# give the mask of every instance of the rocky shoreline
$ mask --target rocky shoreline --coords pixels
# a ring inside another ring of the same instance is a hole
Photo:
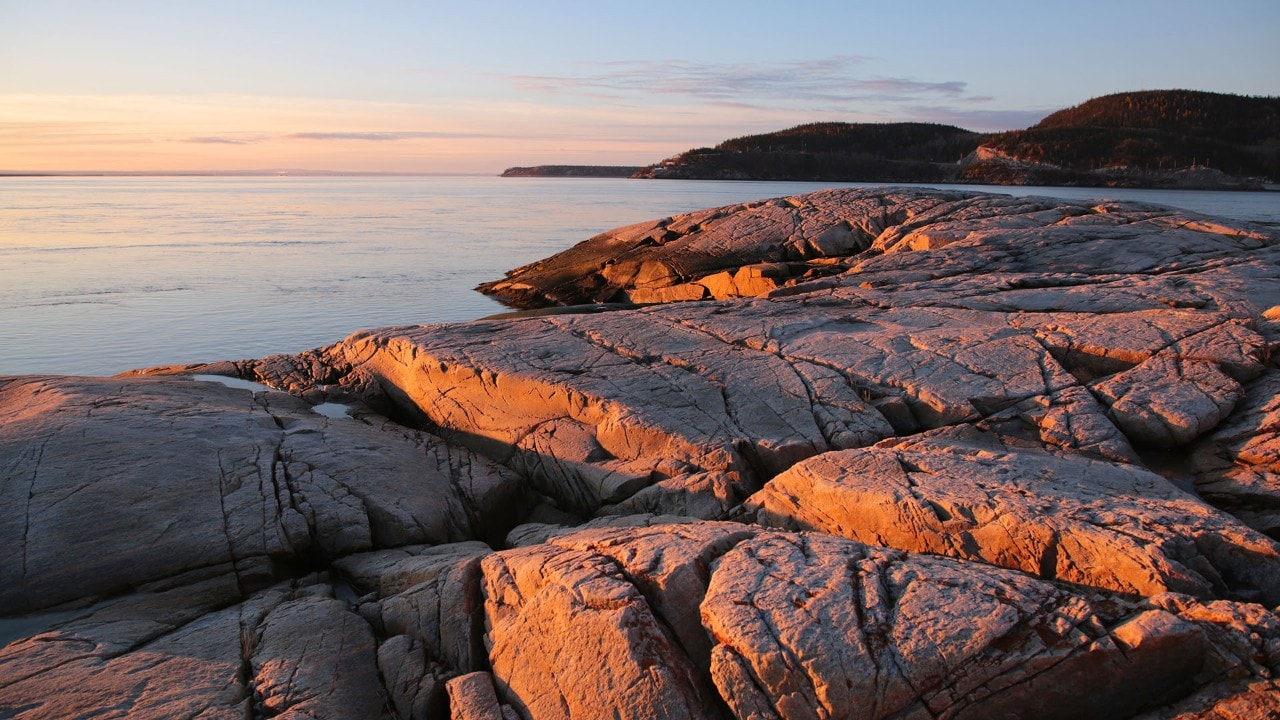
[[[1280,688],[1280,236],[1275,229],[1136,203],[1096,203],[925,190],[844,189],[712,209],[612,230],[482,288],[522,308],[606,303],[626,309],[376,329],[297,355],[136,371],[118,378],[0,377],[0,534],[10,551],[0,569],[0,612],[16,628],[0,655],[0,717],[665,718],[1277,718]],[[275,389],[255,392],[190,379],[198,373],[243,378]],[[318,403],[345,403],[348,417],[317,414]]]

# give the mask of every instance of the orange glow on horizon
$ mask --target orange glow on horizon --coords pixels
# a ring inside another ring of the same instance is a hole
[[[243,96],[146,96],[0,95],[0,172],[230,172],[279,168],[361,172],[496,173],[509,166],[562,163],[579,164],[641,165],[655,162],[698,144],[723,139],[730,116],[727,111],[676,112],[639,118],[628,108],[569,109],[517,103],[426,106],[398,103]]]

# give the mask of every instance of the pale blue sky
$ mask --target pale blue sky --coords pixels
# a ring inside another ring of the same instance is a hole
[[[1280,96],[1280,2],[1270,0],[1034,3],[1030,2],[644,2],[289,2],[93,0],[0,0],[0,169],[243,169],[277,167],[438,172],[496,172],[509,165],[562,162],[645,164],[695,146],[815,120],[948,122],[979,131],[1025,127],[1053,110],[1119,90],[1182,88]]]

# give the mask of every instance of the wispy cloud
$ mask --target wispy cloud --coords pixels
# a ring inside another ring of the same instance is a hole
[[[483,133],[417,131],[393,131],[389,132],[310,132],[294,133],[284,137],[291,139],[316,140],[333,141],[331,140],[351,141],[391,142],[415,139],[473,139],[494,137],[494,135]]]
[[[183,142],[201,144],[250,145],[265,142],[271,139],[267,136],[255,135],[253,136],[201,136],[184,138]]]
[[[871,58],[848,55],[799,62],[718,64],[685,61],[592,63],[585,66],[591,71],[576,75],[518,75],[510,78],[525,90],[549,93],[570,93],[584,96],[615,95],[620,93],[679,96],[714,102],[789,103],[803,102],[831,105],[846,105],[858,102],[904,101],[926,97],[961,98],[966,90],[966,82],[956,80],[933,82],[904,78],[867,77],[862,71]]]
[[[238,133],[187,137],[181,141],[188,143],[219,145],[246,145],[263,143],[275,140],[360,141],[377,142],[392,142],[417,139],[473,139],[495,137],[490,134],[466,132],[412,131],[380,131],[368,132],[330,131],[328,132],[304,132],[275,135],[249,134]]]

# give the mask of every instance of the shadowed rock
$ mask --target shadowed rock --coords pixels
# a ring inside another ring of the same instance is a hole
[[[365,719],[385,717],[374,657],[374,636],[364,621],[329,596],[330,589],[323,585],[280,586],[235,602],[240,594],[234,584],[217,579],[169,590],[139,592],[88,608],[46,630],[9,644],[0,653],[0,710],[6,717],[25,718],[117,716],[160,720],[177,717],[237,718],[264,716],[290,716]]]
[[[1196,446],[1192,464],[1196,479],[1196,489],[1206,499],[1234,513],[1251,526],[1274,537],[1280,537],[1280,370],[1271,367],[1265,376],[1250,384],[1242,404],[1231,419]]]
[[[464,672],[483,668],[486,663],[482,639],[482,604],[479,599],[480,560],[492,550],[484,543],[468,542],[413,549],[412,555],[395,549],[359,554],[336,560],[334,567],[352,580],[361,592],[375,595],[378,599],[358,606],[359,612],[386,636],[407,636],[422,647],[430,659]]]
[[[250,662],[255,678],[255,697],[264,714],[275,716],[290,714],[360,720],[384,716],[380,682],[375,661],[375,642],[370,628],[360,617],[349,612],[345,603],[329,598],[304,597],[281,603],[268,614],[258,629]]]
[[[306,403],[281,393],[252,393],[211,383],[169,379],[20,378],[0,383],[0,410],[7,418],[0,436],[0,497],[9,511],[0,516],[0,538],[11,554],[0,568],[0,611],[23,612],[78,599],[123,592],[140,584],[189,573],[200,578],[229,573],[247,589],[268,583],[290,564],[306,564],[380,546],[469,539],[503,527],[522,491],[519,478],[469,453],[403,428],[383,429],[352,420],[331,420],[313,412]]]

